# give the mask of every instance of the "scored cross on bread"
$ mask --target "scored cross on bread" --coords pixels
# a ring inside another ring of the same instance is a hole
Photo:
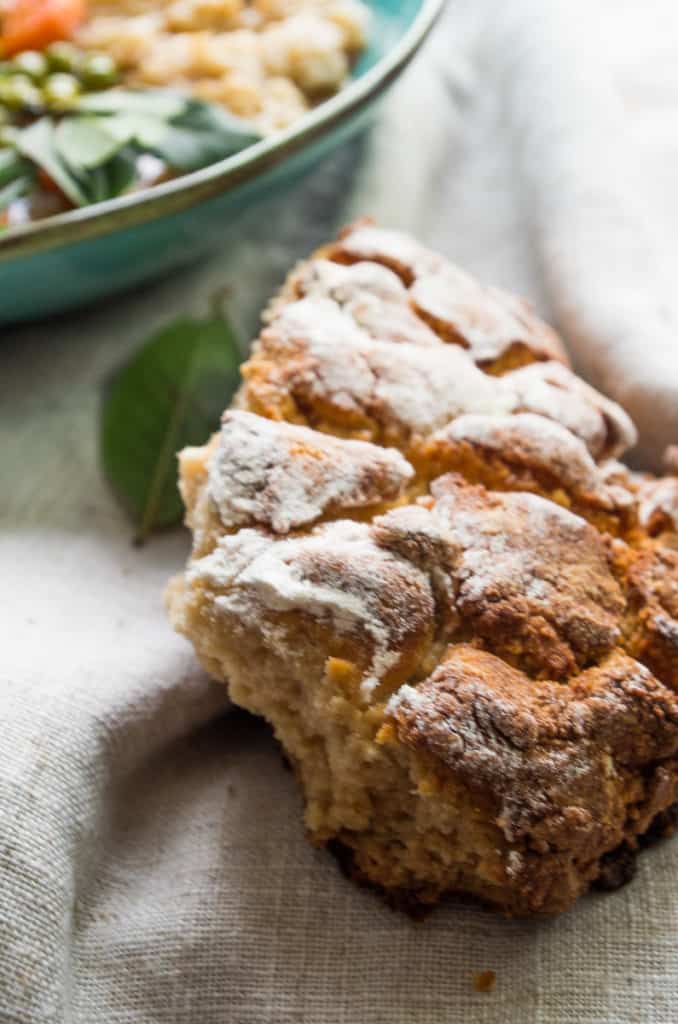
[[[428,905],[451,893],[470,893],[511,914],[553,913],[567,908],[591,883],[608,881],[617,850],[627,858],[647,831],[667,829],[678,788],[678,478],[636,475],[616,460],[636,439],[627,414],[571,373],[559,338],[519,300],[477,282],[407,236],[360,222],[295,270],[269,308],[234,406],[209,444],[180,453],[180,481],[194,542],[187,569],[168,586],[170,616],[212,676],[227,682],[233,701],[270,722],[303,788],[309,838],[341,853],[353,876],[405,905]]]

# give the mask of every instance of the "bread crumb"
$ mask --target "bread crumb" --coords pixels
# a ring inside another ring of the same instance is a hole
[[[474,987],[477,992],[488,992],[493,990],[496,984],[496,973],[492,970],[486,970],[478,973],[474,976]]]

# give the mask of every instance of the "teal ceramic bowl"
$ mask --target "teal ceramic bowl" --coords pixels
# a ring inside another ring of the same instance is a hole
[[[242,212],[263,199],[278,193],[312,169],[322,158],[365,125],[376,102],[417,52],[439,14],[445,0],[368,0],[373,13],[369,46],[355,69],[354,79],[346,88],[301,119],[294,127],[209,167],[139,193],[56,216],[6,232],[0,239],[0,324],[15,323],[64,312],[124,290],[193,260],[208,248]]]

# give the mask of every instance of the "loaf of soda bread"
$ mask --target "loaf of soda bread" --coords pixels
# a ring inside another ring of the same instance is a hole
[[[203,447],[186,449],[180,456],[181,487],[194,546],[189,564],[167,589],[173,625],[189,638],[203,667],[228,685],[233,702],[269,721],[304,790],[307,835],[340,855],[351,874],[404,906],[427,906],[450,894],[470,894],[512,915],[564,911],[592,884],[617,885],[644,836],[670,831],[678,790],[678,476],[652,477],[630,472],[618,459],[635,441],[635,428],[624,411],[572,374],[559,337],[520,300],[480,283],[407,236],[360,221],[293,272],[265,315],[265,325],[243,370],[243,385],[219,432]]]

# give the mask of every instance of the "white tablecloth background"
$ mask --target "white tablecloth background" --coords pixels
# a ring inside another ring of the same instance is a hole
[[[597,5],[470,2],[454,4],[431,47],[406,77],[376,136],[335,155],[313,181],[224,235],[223,251],[186,273],[84,313],[3,333],[0,345],[0,564],[2,568],[0,731],[0,1021],[15,1024],[437,1024],[452,1022],[551,1024],[674,1024],[678,1016],[678,968],[676,961],[678,850],[670,841],[644,854],[636,883],[611,896],[593,895],[560,919],[535,923],[503,920],[483,910],[450,903],[423,924],[414,924],[343,880],[331,858],[305,843],[297,790],[265,726],[227,708],[226,693],[197,670],[189,646],[168,629],[161,602],[162,585],[187,554],[187,538],[180,530],[135,550],[128,525],[101,478],[95,447],[100,384],[148,333],[180,311],[201,311],[217,286],[232,285],[232,315],[244,333],[252,334],[257,312],[291,263],[319,243],[351,212],[375,212],[386,222],[410,228],[495,283],[518,288],[560,319],[581,367],[629,398],[649,440],[640,455],[656,460],[678,385],[678,357],[666,341],[675,320],[669,276],[678,258],[678,18],[673,0],[603,0]],[[472,976],[485,968],[497,971],[495,991],[476,994]],[[638,208],[626,220],[628,194]],[[575,103],[561,99],[570,84]]]

